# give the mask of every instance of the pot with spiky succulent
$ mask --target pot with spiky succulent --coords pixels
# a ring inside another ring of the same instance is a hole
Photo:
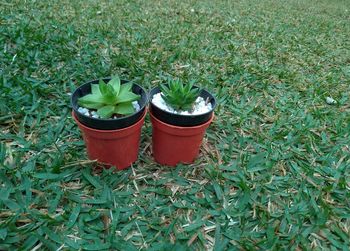
[[[197,86],[192,82],[185,84],[178,80],[169,80],[168,82],[152,89],[150,93],[150,108],[151,120],[153,128],[152,135],[152,142],[153,156],[158,163],[173,166],[179,163],[192,163],[198,155],[200,146],[204,135],[213,118],[213,112],[216,105],[215,97],[207,91]]]
[[[119,169],[123,169],[129,166],[137,159],[141,128],[143,124],[146,113],[147,94],[141,86],[131,82],[126,81],[122,81],[117,77],[91,81],[78,87],[72,95],[71,102],[73,109],[72,115],[82,132],[84,140],[86,144],[88,155],[90,159],[95,159],[106,166],[115,166]]]

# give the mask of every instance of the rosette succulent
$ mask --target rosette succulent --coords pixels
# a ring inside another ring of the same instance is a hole
[[[91,94],[88,94],[78,99],[78,104],[82,107],[93,109],[97,110],[97,114],[102,118],[110,118],[113,114],[126,115],[133,114],[135,110],[133,106],[132,102],[138,100],[141,96],[132,92],[132,83],[121,84],[120,78],[116,76],[106,83],[102,80],[99,81],[99,84],[91,84]]]
[[[161,95],[165,102],[170,106],[176,110],[188,111],[193,109],[194,104],[200,93],[200,89],[193,86],[193,82],[187,83],[188,84],[184,84],[179,80],[171,80],[166,84],[162,84],[160,85]]]

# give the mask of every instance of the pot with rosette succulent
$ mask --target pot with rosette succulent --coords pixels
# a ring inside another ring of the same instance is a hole
[[[206,90],[194,85],[193,82],[184,84],[179,80],[169,80],[168,82],[152,89],[150,93],[150,111],[152,127],[152,145],[153,155],[156,161],[161,164],[170,166],[174,166],[179,163],[183,163],[187,164],[191,163],[195,160],[199,153],[200,146],[206,130],[209,126],[213,119],[216,102],[214,96]]]
[[[71,97],[71,103],[73,108],[72,115],[81,130],[87,149],[88,157],[94,160],[106,167],[115,166],[118,170],[126,168],[136,161],[138,156],[138,151],[142,125],[143,125],[146,113],[146,106],[148,101],[146,92],[140,85],[120,79],[116,77],[90,81],[77,88]]]

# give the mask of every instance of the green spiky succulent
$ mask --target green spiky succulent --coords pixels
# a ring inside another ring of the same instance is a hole
[[[198,88],[193,87],[193,82],[187,83],[188,84],[184,84],[179,80],[171,80],[166,84],[162,84],[160,85],[160,89],[162,93],[161,95],[165,102],[174,109],[177,110],[188,111],[192,110],[195,102],[200,93],[200,89]]]
[[[124,115],[128,115],[134,113],[134,108],[132,102],[137,100],[141,97],[131,91],[133,83],[122,84],[121,86],[120,78],[117,76],[111,79],[107,84],[102,80],[99,81],[99,84],[91,84],[91,94],[88,94],[78,99],[78,104],[82,107],[92,109],[96,109],[98,115],[102,118],[110,118],[114,114]]]

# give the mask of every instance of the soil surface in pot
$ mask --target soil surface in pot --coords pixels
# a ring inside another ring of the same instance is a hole
[[[96,110],[92,109],[90,109],[82,107],[79,106],[78,110],[77,111],[82,114],[86,116],[88,116],[94,118],[100,118],[100,116],[98,115]],[[133,101],[132,104],[136,112],[140,111],[140,106],[138,102],[139,101]],[[110,119],[114,119],[119,118],[124,116],[122,115],[114,114]]]
[[[206,113],[212,110],[212,105],[209,101],[209,99],[205,100],[204,101],[203,97],[198,97],[195,102],[193,106],[192,110],[188,111],[176,110],[167,104],[163,98],[162,97],[162,93],[156,93],[153,97],[151,101],[154,105],[163,110],[174,114],[187,115],[198,115]]]

